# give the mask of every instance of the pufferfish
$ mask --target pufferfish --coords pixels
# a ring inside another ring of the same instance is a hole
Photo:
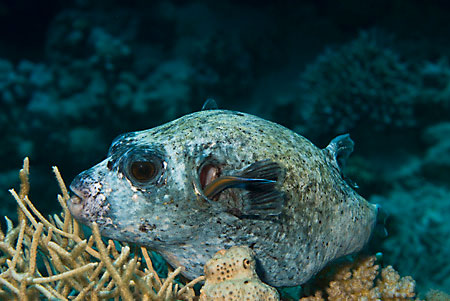
[[[74,218],[85,224],[97,223],[102,235],[120,241],[142,245],[159,252],[171,266],[185,266],[184,276],[191,279],[202,275],[204,265],[219,250],[236,246],[247,246],[255,252],[258,276],[265,282],[273,286],[291,286],[303,284],[334,259],[359,251],[368,241],[376,223],[378,208],[356,193],[343,176],[342,168],[354,145],[348,134],[335,137],[326,148],[320,149],[302,136],[278,124],[245,113],[207,108],[151,129],[124,134],[113,140],[106,159],[75,177],[70,187],[75,195],[67,203]]]

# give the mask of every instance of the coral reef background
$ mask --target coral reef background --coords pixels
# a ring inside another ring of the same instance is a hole
[[[0,199],[2,203],[0,215],[16,220],[16,203],[7,190],[18,185],[17,171],[24,156],[29,156],[33,166],[31,178],[31,198],[53,202],[35,204],[45,214],[55,213],[57,189],[49,166],[58,165],[65,179],[69,180],[104,157],[113,138],[120,133],[149,128],[199,109],[207,98],[214,97],[222,108],[244,111],[278,122],[300,133],[322,147],[338,134],[349,132],[356,143],[355,153],[349,159],[346,175],[360,186],[358,192],[371,201],[381,204],[389,216],[386,221],[387,237],[375,236],[367,250],[370,255],[382,251],[385,265],[392,265],[402,275],[411,275],[417,282],[418,292],[434,288],[450,292],[450,77],[450,5],[443,0],[421,1],[353,1],[199,1],[127,1],[53,0],[44,2],[19,0],[0,2]]]

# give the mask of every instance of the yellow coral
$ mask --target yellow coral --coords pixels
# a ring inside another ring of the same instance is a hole
[[[69,195],[58,170],[55,166],[54,171],[63,195],[58,195],[58,200],[63,210],[60,214],[56,214],[47,219],[38,211],[28,197],[29,187],[28,177],[29,173],[29,163],[27,157],[20,173],[21,184],[20,193],[10,190],[19,207],[19,225],[14,227],[12,222],[7,218],[7,232],[0,231],[0,250],[2,254],[0,258],[0,298],[5,299],[35,300],[44,297],[48,299],[69,300],[67,299],[82,300],[88,298],[94,300],[117,298],[121,297],[124,300],[170,300],[179,299],[192,300],[195,296],[192,286],[204,278],[200,277],[181,288],[172,281],[181,271],[181,267],[171,272],[165,280],[160,280],[153,268],[152,263],[145,248],[138,249],[109,240],[106,246],[100,236],[98,228],[94,223],[92,230],[93,236],[86,237],[77,222],[72,218],[66,205]]]
[[[415,295],[414,291],[415,289],[415,282],[412,277],[408,276],[401,278],[399,274],[394,270],[392,266],[388,266],[382,269],[381,275],[381,279],[377,280],[377,287],[379,288],[381,296],[383,297],[383,300],[405,300],[409,298],[413,298]]]
[[[327,300],[412,300],[415,296],[415,282],[412,278],[408,276],[401,278],[397,272],[390,266],[386,267],[381,270],[381,278],[375,280],[379,276],[379,266],[375,265],[376,257],[372,256],[359,259],[354,264],[348,263],[339,267],[338,271],[334,274],[325,291],[328,297]],[[312,301],[325,300],[322,296],[323,292],[319,291],[312,297],[307,297],[300,299],[304,301]]]
[[[227,250],[221,250],[216,253],[213,258],[206,263],[205,268],[206,281],[201,291],[200,300],[279,300],[278,292],[273,288],[268,285],[261,282],[256,273],[255,268],[255,261],[253,251],[247,247],[234,246]]]
[[[379,295],[379,290],[373,287],[373,282],[378,272],[378,265],[373,265],[375,261],[375,257],[369,257],[360,262],[358,266],[352,271],[350,271],[350,266],[347,266],[339,271],[335,276],[333,281],[330,282],[327,291],[330,300],[353,300],[356,295],[358,298],[377,299]]]

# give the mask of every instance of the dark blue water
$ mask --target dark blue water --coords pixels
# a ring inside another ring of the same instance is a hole
[[[80,172],[104,158],[112,139],[120,133],[152,127],[199,109],[207,98],[215,98],[221,108],[247,112],[275,121],[300,133],[322,148],[337,134],[350,133],[357,146],[346,167],[346,175],[359,185],[358,192],[371,201],[381,204],[389,215],[386,224],[388,238],[375,237],[368,249],[369,253],[383,252],[384,264],[391,264],[403,275],[413,275],[421,292],[434,288],[450,291],[450,93],[450,7],[446,1],[288,1],[284,3],[268,1],[58,1],[19,1],[0,1],[0,182],[1,214],[15,218],[15,203],[6,189],[18,185],[17,172],[24,157],[29,155],[31,162],[32,199],[46,214],[55,210],[57,188],[49,167],[57,164],[67,182]]]

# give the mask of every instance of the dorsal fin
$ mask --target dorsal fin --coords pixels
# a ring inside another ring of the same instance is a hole
[[[354,143],[349,134],[348,133],[336,137],[336,138],[332,139],[328,146],[324,149],[328,154],[330,158],[337,168],[342,172],[348,158],[354,149]]]
[[[204,103],[201,110],[217,110],[218,108],[218,106],[216,102],[213,98],[208,98]]]

